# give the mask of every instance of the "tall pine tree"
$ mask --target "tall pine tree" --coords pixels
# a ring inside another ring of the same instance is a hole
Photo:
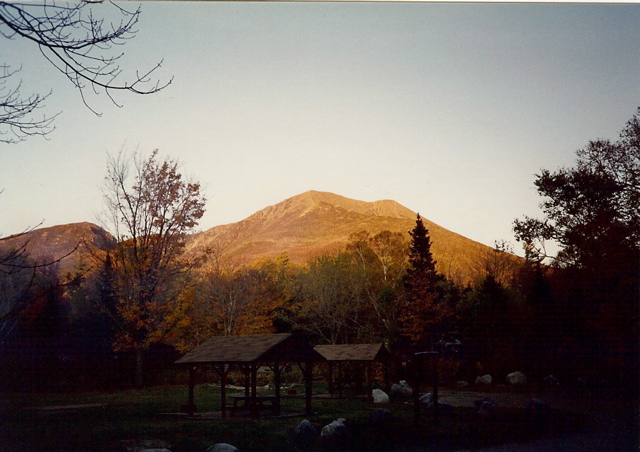
[[[411,239],[409,254],[409,267],[404,279],[405,295],[399,315],[401,334],[415,343],[432,346],[437,338],[443,325],[450,313],[442,297],[442,284],[445,278],[437,272],[435,267],[436,263],[431,252],[431,240],[428,231],[418,213],[415,228],[409,232]]]

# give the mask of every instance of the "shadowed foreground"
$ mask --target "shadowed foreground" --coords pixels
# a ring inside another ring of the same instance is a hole
[[[414,426],[412,404],[407,399],[393,399],[390,405],[384,405],[393,415],[392,422],[383,426],[372,423],[371,414],[377,406],[362,398],[351,397],[342,399],[313,397],[314,416],[307,417],[318,430],[338,418],[346,418],[350,433],[336,450],[401,451],[440,450],[472,450],[483,448],[499,451],[522,450],[619,450],[637,450],[637,423],[629,411],[611,401],[596,401],[578,397],[556,396],[550,403],[551,410],[544,421],[532,423],[523,413],[522,408],[533,395],[528,392],[502,392],[441,391],[441,399],[454,406],[449,416],[441,416],[437,424],[423,414],[420,425]],[[253,420],[246,418],[222,419],[197,419],[184,416],[167,416],[160,413],[176,412],[186,399],[186,389],[171,387],[122,392],[58,395],[3,395],[0,416],[0,451],[26,451],[135,450],[145,444],[169,449],[174,452],[206,450],[208,446],[221,442],[233,444],[243,452],[260,451],[294,451],[296,443],[294,429],[304,417],[287,417]],[[203,385],[196,387],[199,412],[216,411],[219,401],[219,388]],[[500,416],[490,420],[479,418],[473,402],[488,395],[493,397],[501,407]],[[285,397],[282,404],[285,412],[304,412],[304,397]],[[42,408],[76,405],[79,409],[47,410]],[[318,441],[313,449],[329,450]]]

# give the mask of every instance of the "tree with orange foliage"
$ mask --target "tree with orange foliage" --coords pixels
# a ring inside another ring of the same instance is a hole
[[[185,180],[178,170],[178,162],[169,158],[159,162],[156,150],[146,159],[136,152],[132,160],[123,153],[109,160],[104,195],[106,210],[111,226],[111,232],[117,240],[117,248],[110,253],[116,303],[117,334],[115,348],[121,350],[134,350],[136,355],[136,386],[140,387],[143,383],[143,358],[145,350],[153,343],[161,341],[173,325],[167,322],[167,316],[174,308],[180,292],[177,282],[181,282],[194,262],[183,255],[185,238],[197,225],[204,212],[205,198],[200,194],[200,184]],[[135,173],[130,175],[131,168]]]

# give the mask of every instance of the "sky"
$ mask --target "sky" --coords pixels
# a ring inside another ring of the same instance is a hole
[[[0,144],[0,234],[7,236],[42,223],[42,227],[85,221],[99,223],[104,208],[102,190],[108,156],[124,150],[148,153],[154,149],[181,162],[182,173],[201,183],[208,202],[198,230],[239,221],[259,210],[309,190],[327,191],[362,201],[392,199],[443,227],[490,246],[497,240],[513,241],[512,222],[524,215],[541,217],[534,181],[540,170],[574,165],[576,151],[599,137],[614,140],[640,104],[640,5],[499,3],[384,3],[144,2],[136,37],[117,49],[124,52],[121,64],[125,74],[163,64],[155,74],[161,81],[174,79],[169,87],[151,97],[117,93],[115,106],[102,92],[86,98],[99,117],[90,111],[67,79],[47,62],[31,42],[1,38],[0,59],[20,71],[23,93],[52,91],[43,114],[60,114],[48,139],[34,137],[15,145]],[[94,12],[111,17],[112,5],[97,4]]]

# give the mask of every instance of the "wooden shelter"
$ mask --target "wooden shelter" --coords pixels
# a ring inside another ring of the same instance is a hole
[[[372,386],[373,363],[381,363],[384,376],[385,386],[388,386],[388,365],[390,358],[390,353],[382,343],[372,343],[370,344],[317,345],[314,349],[326,359],[329,367],[329,374],[328,381],[330,394],[334,395],[335,390],[333,378],[335,370],[337,371],[339,396],[342,395],[344,367],[346,363],[355,363],[364,366],[366,378],[367,394],[371,394]]]
[[[275,395],[268,398],[272,405],[276,415],[280,415],[280,404],[281,374],[285,365],[295,363],[300,367],[305,379],[306,411],[308,415],[311,411],[312,379],[312,369],[314,364],[324,360],[323,356],[314,350],[303,337],[287,333],[281,334],[243,336],[218,336],[212,337],[176,361],[177,365],[189,366],[189,403],[186,411],[192,415],[195,411],[194,397],[195,373],[197,368],[211,368],[219,375],[221,383],[221,416],[226,419],[228,410],[226,389],[228,372],[234,368],[243,371],[245,375],[245,396],[235,396],[233,408],[240,398],[250,410],[252,417],[256,417],[267,398],[257,395],[257,372],[259,367],[268,367],[273,371],[274,377]]]

